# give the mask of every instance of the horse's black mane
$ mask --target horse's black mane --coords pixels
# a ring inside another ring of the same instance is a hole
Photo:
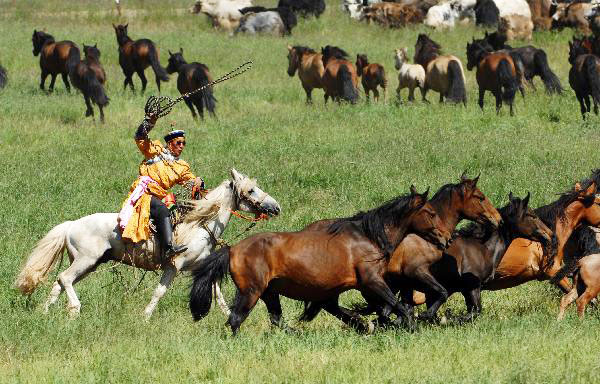
[[[317,52],[313,49],[305,46],[294,46],[293,48],[296,52],[298,57],[300,57],[301,58],[304,54],[309,53],[315,53]]]
[[[432,40],[425,34],[421,33],[418,37],[417,41],[415,45],[415,49],[414,62],[423,65],[440,55],[441,45],[436,42]]]
[[[561,194],[560,196],[555,202],[545,205],[534,210],[536,214],[551,230],[555,231],[557,219],[563,221],[566,219],[565,210],[567,206],[578,198],[580,191],[573,189],[570,190]],[[592,173],[590,177],[583,180],[579,183],[582,190],[586,190],[588,188],[594,183],[598,186],[600,186],[600,169],[592,170]]]
[[[483,242],[489,238],[495,229],[494,226],[489,223],[482,224],[474,222],[470,222],[468,225],[454,232],[459,236],[479,239]],[[503,220],[503,224],[500,226],[507,226],[509,222],[508,218],[515,215],[517,204],[522,200],[519,198],[515,198],[505,206],[501,208],[497,209]]]
[[[438,191],[431,197],[430,202],[435,205],[435,204],[451,197],[453,190],[458,189],[458,192],[461,197],[463,196],[463,192],[462,188],[459,188],[463,185],[460,183],[454,184],[451,183],[441,186]]]
[[[336,58],[337,59],[347,59],[348,55],[349,54],[342,49],[336,46],[332,46],[328,45],[327,46],[323,48],[322,52],[323,56],[323,59],[326,60],[332,57]]]
[[[384,252],[384,254],[387,258],[391,246],[388,238],[385,232],[385,227],[388,223],[394,226],[399,226],[410,211],[410,204],[415,196],[410,194],[405,194],[388,201],[381,206],[365,212],[361,211],[350,217],[336,219],[328,228],[328,233],[335,235],[339,233],[349,225],[353,228],[358,230],[366,237],[378,245]]]

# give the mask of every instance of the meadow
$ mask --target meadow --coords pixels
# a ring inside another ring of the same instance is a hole
[[[325,313],[309,324],[298,324],[301,303],[283,298],[284,316],[299,334],[289,334],[270,327],[264,304],[259,303],[234,339],[225,324],[225,317],[216,307],[203,321],[193,323],[187,305],[190,276],[179,276],[148,323],[141,316],[159,276],[123,266],[104,266],[75,287],[83,306],[79,318],[68,319],[64,295],[47,316],[41,310],[57,271],[28,300],[13,288],[13,281],[34,244],[56,224],[96,212],[118,211],[142,160],[131,137],[142,118],[146,97],[157,92],[153,74],[147,69],[148,89],[144,96],[123,90],[113,23],[128,22],[131,38],[149,37],[158,44],[162,64],[166,66],[168,51],[183,48],[185,59],[207,64],[215,78],[249,59],[255,63],[252,71],[215,87],[218,118],[195,122],[183,103],[158,123],[151,136],[158,139],[171,129],[172,122],[189,133],[184,157],[211,188],[228,177],[231,166],[257,179],[260,186],[279,201],[283,211],[280,217],[258,225],[248,233],[276,230],[296,230],[317,219],[343,216],[378,205],[416,185],[420,191],[457,181],[464,169],[470,175],[481,174],[479,186],[495,205],[504,206],[510,191],[522,197],[530,190],[533,208],[548,203],[600,165],[598,116],[582,121],[573,91],[568,86],[568,43],[574,32],[535,32],[533,44],[546,50],[551,66],[567,89],[562,96],[548,96],[538,78],[538,91],[527,89],[526,97],[517,96],[515,117],[510,118],[506,107],[498,117],[489,93],[483,113],[476,104],[477,90],[474,73],[467,72],[468,107],[437,104],[437,94],[429,93],[430,106],[419,101],[398,106],[393,103],[397,82],[392,50],[406,45],[412,58],[417,33],[427,32],[449,52],[465,60],[465,44],[484,30],[462,25],[451,31],[434,31],[422,26],[391,30],[350,20],[334,0],[320,19],[301,19],[291,37],[233,36],[213,30],[206,18],[185,13],[191,0],[126,0],[124,8],[132,11],[120,19],[109,12],[114,2],[41,0],[1,1],[0,6],[0,63],[8,70],[9,84],[0,93],[0,382],[203,382],[217,383],[262,382],[567,383],[590,382],[600,380],[600,317],[593,307],[580,322],[572,307],[564,322],[556,322],[560,292],[547,282],[533,282],[508,290],[483,293],[483,315],[472,324],[436,326],[420,325],[415,334],[395,329],[362,336]],[[313,91],[314,105],[308,107],[298,78],[288,78],[286,44],[320,47],[329,44],[341,46],[353,56],[362,52],[386,67],[390,85],[388,104],[334,105],[323,105],[321,89]],[[32,29],[44,29],[58,39],[98,45],[108,77],[106,124],[84,117],[83,97],[75,92],[68,94],[59,79],[52,95],[39,90],[39,59],[32,56]],[[236,242],[246,225],[234,220],[225,232],[225,241]],[[440,311],[465,311],[461,296],[455,295]],[[174,77],[162,87],[164,95],[178,96]],[[342,296],[342,304],[349,305],[360,298],[355,291]],[[230,281],[224,286],[229,299],[234,292]]]

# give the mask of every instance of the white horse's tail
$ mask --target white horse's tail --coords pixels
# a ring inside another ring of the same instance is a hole
[[[54,227],[45,237],[40,240],[30,255],[25,265],[15,281],[15,286],[25,295],[30,295],[42,281],[44,281],[50,271],[66,247],[66,242],[67,234],[72,222],[68,221]]]

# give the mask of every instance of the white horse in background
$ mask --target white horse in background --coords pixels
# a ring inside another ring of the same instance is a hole
[[[468,22],[475,19],[475,15],[474,8],[477,0],[450,0],[443,3],[433,6],[428,11],[424,23],[425,25],[436,28],[450,28],[454,27],[456,22]]]
[[[52,304],[56,302],[62,290],[66,291],[69,312],[74,315],[80,312],[81,304],[73,288],[74,284],[96,269],[100,264],[111,260],[147,270],[163,269],[159,284],[144,312],[148,319],[179,271],[190,270],[214,250],[216,243],[224,231],[234,211],[239,210],[257,215],[264,214],[271,216],[278,215],[281,209],[278,202],[257,186],[255,181],[233,169],[231,171],[232,180],[226,180],[201,199],[187,202],[192,210],[184,216],[183,222],[175,227],[175,243],[187,245],[187,250],[173,257],[170,261],[159,264],[153,262],[160,253],[160,246],[151,239],[133,249],[122,241],[120,231],[117,225],[117,213],[98,213],[86,216],[74,221],[68,221],[54,227],[37,245],[30,255],[15,284],[23,294],[30,295],[46,277],[66,248],[71,265],[58,275],[44,308],[46,312]],[[226,315],[229,310],[221,294],[219,287],[215,285],[217,299]]]
[[[401,89],[408,88],[409,90],[408,101],[414,101],[414,89],[418,87],[421,92],[422,97],[423,95],[423,90],[425,86],[425,80],[426,76],[424,68],[419,64],[410,64],[407,53],[407,48],[405,47],[400,49],[396,49],[394,58],[395,60],[395,67],[398,71],[398,80],[399,84],[396,91],[398,102],[401,102]]]

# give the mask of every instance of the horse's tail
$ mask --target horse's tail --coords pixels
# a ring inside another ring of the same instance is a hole
[[[80,62],[80,52],[79,48],[74,45],[72,45],[69,50],[68,56],[67,57],[66,64],[67,74],[70,74]]]
[[[148,44],[149,53],[148,57],[152,68],[157,78],[162,81],[168,81],[169,79],[168,75],[165,68],[160,65],[158,56],[158,52],[153,44]]]
[[[215,112],[216,102],[217,101],[214,96],[212,87],[208,87],[200,91],[199,95],[201,102],[204,106],[213,116]],[[209,83],[209,79],[205,71],[205,67],[197,67],[194,71],[192,75],[192,80],[200,87],[204,86]]]
[[[0,89],[5,87],[7,83],[8,79],[6,71],[6,69],[0,65]]]
[[[102,107],[108,105],[109,99],[106,94],[103,85],[99,81],[96,76],[95,72],[91,69],[87,68],[84,75],[84,83],[86,88],[87,93],[91,98],[93,102]]]
[[[357,102],[359,97],[358,92],[354,85],[352,81],[352,77],[351,73],[346,65],[341,65],[338,71],[338,76],[341,83],[341,95],[342,99],[346,100],[353,104]]]
[[[546,53],[540,49],[534,55],[534,63],[537,73],[539,73],[545,86],[547,92],[551,94],[554,93],[561,94],[563,90],[561,83],[557,76],[553,73],[548,64]]]
[[[467,99],[466,94],[464,74],[461,67],[460,63],[456,60],[451,60],[448,64],[449,87],[447,98],[452,102],[457,103],[463,102],[466,107]]]
[[[385,71],[383,66],[379,65],[377,68],[376,76],[377,82],[382,88],[386,89],[387,87],[388,81],[386,76]]]
[[[195,322],[206,316],[209,311],[212,301],[212,290],[213,284],[222,280],[229,273],[230,247],[225,246],[207,256],[193,272],[193,281],[190,293],[189,307]]]
[[[58,259],[58,256],[62,254],[66,246],[67,235],[72,222],[68,221],[56,226],[46,234],[46,236],[39,241],[35,248],[29,256],[25,265],[15,281],[15,286],[25,295],[30,295],[42,281],[44,281],[50,271]]]
[[[599,74],[597,68],[597,58],[593,55],[588,55],[585,59],[583,64],[583,68],[585,72],[586,79],[591,89],[591,93],[593,98],[596,103],[600,103],[600,81]]]
[[[514,100],[518,87],[517,77],[513,75],[512,70],[512,66],[507,59],[501,59],[498,65],[497,70],[497,74],[499,86],[503,88],[502,94],[502,98],[504,101],[512,104]]]

